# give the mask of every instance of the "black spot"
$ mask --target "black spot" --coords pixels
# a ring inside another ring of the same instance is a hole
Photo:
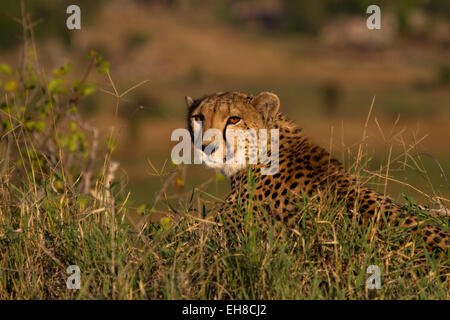
[[[319,162],[322,158],[322,156],[320,155],[318,155],[313,158],[313,159],[315,162]]]
[[[279,189],[281,187],[281,183],[279,182],[275,185],[275,189]]]
[[[304,176],[302,172],[298,172],[295,176],[296,179],[298,179]]]
[[[291,189],[295,189],[297,187],[298,183],[297,182],[293,182],[295,183],[292,183],[290,187]]]
[[[277,191],[276,193],[275,191],[272,195],[272,199],[275,199],[278,195]]]

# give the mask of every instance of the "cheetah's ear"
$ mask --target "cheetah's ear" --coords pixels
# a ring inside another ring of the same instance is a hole
[[[188,108],[189,108],[193,105],[194,101],[194,99],[189,96],[185,96],[185,102]]]
[[[276,115],[279,109],[280,105],[280,101],[277,95],[274,94],[269,92],[262,92],[251,100],[251,104],[262,114],[265,120],[267,120],[271,118]]]

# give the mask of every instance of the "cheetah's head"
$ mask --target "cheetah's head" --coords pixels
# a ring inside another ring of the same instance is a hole
[[[245,135],[253,130],[258,134],[259,129],[271,129],[271,125],[277,114],[280,106],[280,100],[275,94],[267,92],[263,92],[254,97],[246,94],[234,92],[220,92],[195,100],[190,97],[184,98],[188,108],[188,116],[187,123],[193,142],[199,141],[196,146],[194,142],[194,150],[202,155],[203,160],[208,167],[218,169],[225,175],[230,177],[240,170],[244,169],[247,164],[245,160],[232,163],[226,157],[233,153],[237,154],[237,147],[240,140],[245,141],[247,149],[249,145],[256,146],[249,143],[254,136]],[[234,139],[233,146],[234,150],[230,150],[230,141]],[[246,150],[251,155],[252,147],[250,147],[250,150]]]

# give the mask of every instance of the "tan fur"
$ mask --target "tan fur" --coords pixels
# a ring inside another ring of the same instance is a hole
[[[410,228],[414,231],[419,230],[423,236],[429,249],[439,248],[445,250],[450,249],[450,235],[431,225],[421,225],[416,216],[410,216],[407,211],[386,196],[376,193],[358,182],[356,178],[348,173],[340,162],[333,158],[322,148],[312,143],[293,122],[287,119],[279,111],[279,99],[275,94],[265,92],[255,97],[246,94],[233,92],[215,94],[196,100],[187,97],[186,102],[189,108],[188,117],[188,127],[192,130],[192,116],[201,114],[204,118],[203,125],[204,130],[214,128],[223,131],[227,126],[227,119],[231,116],[239,116],[242,120],[234,127],[242,129],[280,129],[279,170],[272,175],[261,175],[259,169],[265,164],[256,164],[251,167],[256,182],[254,197],[256,203],[263,204],[269,213],[277,219],[289,224],[295,223],[297,212],[296,200],[300,202],[304,194],[310,197],[331,197],[336,201],[345,201],[349,213],[356,214],[361,219],[361,223],[366,223],[372,219],[382,223],[382,219],[376,219],[376,214],[380,212],[384,213],[389,224],[397,225]],[[249,191],[247,187],[247,170],[241,167],[238,171],[229,170],[232,190],[226,200],[229,209],[240,199],[244,207],[249,203]]]

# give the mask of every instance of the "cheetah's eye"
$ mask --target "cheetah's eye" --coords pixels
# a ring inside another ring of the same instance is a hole
[[[192,119],[195,121],[197,121],[202,122],[204,119],[205,118],[201,115],[195,115],[191,117],[193,118]]]
[[[242,118],[235,116],[233,116],[229,118],[228,121],[229,124],[237,124],[241,119]]]

